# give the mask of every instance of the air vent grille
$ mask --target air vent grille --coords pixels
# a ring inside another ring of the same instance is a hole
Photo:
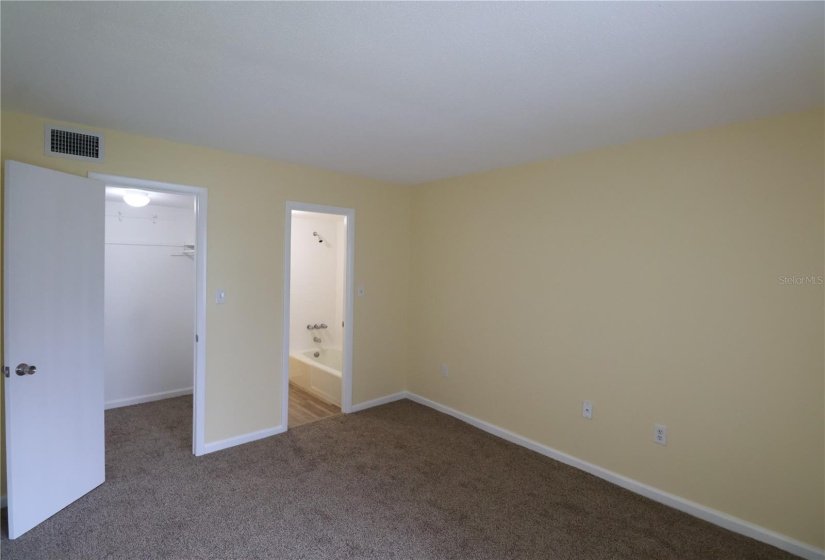
[[[97,162],[103,161],[103,135],[69,128],[47,125],[45,138],[46,144],[45,149],[47,155]]]

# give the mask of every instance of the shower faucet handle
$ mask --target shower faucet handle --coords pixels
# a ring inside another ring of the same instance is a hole
[[[312,326],[314,325],[308,324],[306,328],[309,330],[312,330],[317,327]]]
[[[318,329],[322,328],[321,325],[317,324],[314,324],[313,327],[313,329]]]
[[[322,329],[327,329],[328,327],[327,325],[322,323],[319,328]]]

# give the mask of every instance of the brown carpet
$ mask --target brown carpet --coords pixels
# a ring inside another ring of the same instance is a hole
[[[793,556],[647,500],[604,481],[497,438],[450,417],[406,400],[350,415],[342,415],[298,427],[284,434],[198,458],[191,455],[191,396],[107,411],[106,415],[107,483],[13,542],[8,541],[4,526],[2,559],[182,559],[496,559],[702,559],[787,559]]]

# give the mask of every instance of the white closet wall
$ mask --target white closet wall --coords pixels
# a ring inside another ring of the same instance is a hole
[[[193,257],[171,255],[182,254],[185,244],[195,244],[194,209],[151,205],[141,208],[133,208],[124,203],[106,201],[105,303],[105,400],[107,408],[127,405],[191,393],[194,373],[193,345],[195,306],[195,270]]]

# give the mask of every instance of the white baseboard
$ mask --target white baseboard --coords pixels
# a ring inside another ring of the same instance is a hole
[[[202,454],[206,454],[236,446],[286,432],[286,426],[278,426],[226,439],[204,444]]]
[[[351,406],[351,412],[357,412],[403,399],[409,396],[407,392],[404,391],[378,398]]]
[[[407,392],[405,397],[413,401],[454,417],[489,433],[599,477],[626,489],[729,530],[755,539],[801,557],[807,560],[825,560],[825,551],[765,528],[663,491],[582,460],[451,408],[413,393]]]
[[[271,428],[235,437],[204,444],[202,455],[221,450],[286,432],[286,427],[280,426]],[[407,398],[408,394],[405,392],[401,392],[375,399],[353,406],[351,411],[356,412],[384,404]]]
[[[159,400],[192,394],[194,390],[190,387],[182,389],[151,394],[109,401],[104,403],[104,409],[110,409],[146,403]]]

